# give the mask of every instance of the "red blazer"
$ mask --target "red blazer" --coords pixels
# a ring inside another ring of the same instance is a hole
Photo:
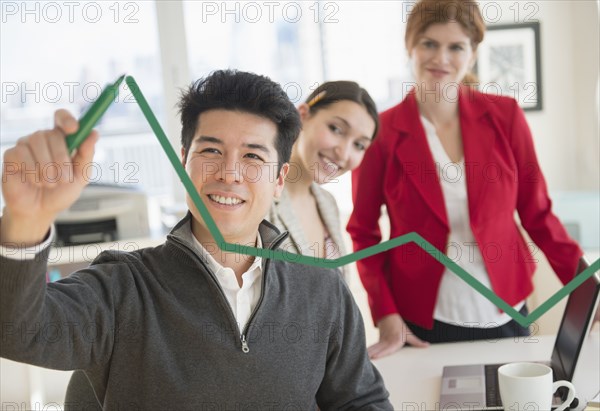
[[[459,99],[460,124],[462,133],[471,229],[482,253],[493,291],[512,306],[532,293],[537,247],[542,250],[562,282],[566,283],[573,278],[582,252],[552,212],[546,184],[536,158],[531,134],[522,111],[514,99],[479,93],[463,86]],[[391,228],[390,239],[416,231],[439,250],[446,250],[449,229],[442,191],[422,124],[414,91],[404,101],[380,115],[381,127],[377,137],[367,151],[360,167],[353,174],[354,209],[347,227],[357,251],[382,242],[378,223],[382,203],[386,205]],[[367,292],[374,322],[389,314],[398,313],[405,319],[423,327],[432,328],[436,299],[444,267],[415,243],[410,243],[357,262],[358,270]],[[527,245],[514,218],[517,210],[521,223],[535,244]]]

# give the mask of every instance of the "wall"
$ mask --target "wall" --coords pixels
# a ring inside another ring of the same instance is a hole
[[[599,78],[600,46],[600,2],[591,0],[583,1],[572,1],[573,19],[576,23],[572,29],[573,60],[575,68],[574,85],[576,100],[576,144],[580,149],[576,154],[581,160],[579,164],[579,185],[582,189],[599,190],[600,182],[599,162],[600,150],[600,82]]]
[[[500,6],[502,13],[496,24],[515,24],[515,10],[519,10],[521,20],[534,10],[533,5],[537,5],[538,9],[531,18],[541,22],[541,40],[543,111],[530,112],[526,115],[532,130],[540,163],[546,177],[550,190],[599,190],[600,180],[598,134],[598,102],[599,42],[598,4],[595,0],[571,1],[520,1],[481,1],[481,9],[491,11]],[[492,21],[497,19],[491,15]],[[495,6],[485,6],[491,3]]]

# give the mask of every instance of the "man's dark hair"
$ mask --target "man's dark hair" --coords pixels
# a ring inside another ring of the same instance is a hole
[[[182,94],[178,105],[182,124],[181,143],[185,151],[186,158],[198,126],[200,114],[207,111],[219,109],[249,113],[271,120],[277,126],[277,135],[274,143],[278,156],[278,171],[284,163],[288,162],[291,154],[292,147],[298,136],[301,129],[301,121],[297,110],[279,85],[267,77],[252,73],[234,70],[219,70],[213,72],[209,75],[194,82]]]

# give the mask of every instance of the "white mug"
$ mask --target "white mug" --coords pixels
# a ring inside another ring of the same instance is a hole
[[[502,365],[498,370],[498,378],[500,395],[504,409],[508,411],[550,411],[554,392],[560,387],[564,386],[569,388],[568,398],[555,411],[560,411],[565,410],[575,397],[575,390],[573,385],[569,382],[564,380],[553,382],[552,368],[542,364],[521,362]]]

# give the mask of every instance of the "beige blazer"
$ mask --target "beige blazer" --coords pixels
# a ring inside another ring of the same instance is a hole
[[[283,231],[288,231],[289,235],[279,249],[309,256],[315,256],[314,245],[309,244],[305,238],[304,231],[294,213],[289,195],[285,187],[280,198],[276,199],[269,212],[267,219]],[[339,256],[343,256],[347,254],[341,231],[341,225],[339,211],[336,201],[332,194],[313,182],[310,187],[311,192],[316,201],[318,211],[325,226],[333,242],[339,251]],[[349,269],[345,266],[340,268],[344,278],[348,282]]]

